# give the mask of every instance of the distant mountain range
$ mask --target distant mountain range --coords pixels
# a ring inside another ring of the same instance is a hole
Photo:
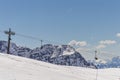
[[[15,55],[29,58],[42,61],[54,64],[60,65],[75,66],[85,67],[94,68],[98,67],[99,68],[120,68],[120,56],[115,57],[111,60],[98,60],[97,62],[93,61],[86,61],[84,57],[83,59],[83,56],[72,47],[68,45],[56,45],[48,44],[41,46],[43,47],[38,47],[34,49],[29,49],[31,48],[17,46],[15,43],[11,43],[11,47],[10,52],[12,55]],[[6,53],[7,51],[7,42],[5,41],[0,41],[0,52],[2,53]]]
[[[98,68],[120,68],[120,56],[116,56],[118,57],[114,57],[110,60],[101,60],[97,62],[93,62],[97,65]]]
[[[29,49],[31,48],[17,46],[15,43],[11,43],[11,47],[10,52],[12,55],[15,55],[29,58],[42,61],[54,64],[60,65],[75,66],[85,67],[92,68],[96,68],[94,64],[92,63],[88,63],[79,52],[78,52],[72,47],[68,45],[57,45],[47,44],[40,47],[38,47],[34,49]],[[7,42],[5,41],[0,41],[0,52],[2,53],[6,53],[7,51]]]
[[[87,62],[92,63],[95,65],[96,65],[96,67],[100,69],[107,68],[120,68],[120,56],[116,56],[118,57],[114,57],[110,60],[100,60],[94,61],[95,60],[92,61],[90,60]]]

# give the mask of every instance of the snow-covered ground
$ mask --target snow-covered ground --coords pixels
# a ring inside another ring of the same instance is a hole
[[[98,70],[94,69],[86,68],[76,67],[60,66],[47,63],[34,60],[29,59],[16,56],[11,55],[3,54],[0,53],[0,80],[96,80],[96,72]],[[112,68],[110,69],[99,69],[98,72],[98,78],[97,80],[120,80],[120,68],[116,68],[112,69]]]

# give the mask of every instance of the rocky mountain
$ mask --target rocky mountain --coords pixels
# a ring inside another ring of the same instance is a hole
[[[56,45],[48,44],[41,46],[43,47],[38,47],[34,49],[32,49],[24,47],[17,46],[15,43],[11,43],[11,47],[10,52],[12,55],[15,55],[29,58],[38,60],[51,63],[54,64],[61,65],[74,66],[87,67],[91,68],[95,68],[95,67],[92,63],[88,63],[82,56],[79,52],[78,52],[72,47],[68,45]],[[0,41],[0,52],[5,53],[7,52],[7,42],[5,41]]]

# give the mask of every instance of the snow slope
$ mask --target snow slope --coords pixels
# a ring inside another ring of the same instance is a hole
[[[34,60],[21,57],[11,55],[3,54],[0,53],[0,80],[95,80],[96,78],[96,69],[84,68],[80,67],[76,67],[60,66],[56,65],[43,62]],[[98,80],[119,80],[120,76],[120,69],[118,68],[111,69],[113,68],[109,69],[102,69],[98,70]]]

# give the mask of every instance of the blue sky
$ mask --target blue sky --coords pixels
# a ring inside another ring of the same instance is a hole
[[[95,48],[95,46],[97,46],[101,45],[100,41],[103,41],[107,40],[106,43],[111,41],[116,41],[116,43],[110,44],[104,44],[105,48],[103,49],[102,47],[102,51],[108,51],[112,53],[111,49],[112,49],[114,54],[119,55],[120,50],[119,49],[120,45],[119,47],[120,38],[115,35],[120,32],[120,0],[0,0],[0,30],[8,30],[8,28],[12,28],[12,30],[18,33],[19,33],[32,36],[37,37],[41,39],[60,43],[64,44],[68,44],[70,41],[75,40],[79,42],[83,41],[87,42],[87,46],[80,46],[80,48]],[[39,41],[35,41],[27,39],[25,39],[16,35],[17,36],[13,37],[13,41],[19,44],[26,46],[35,47],[40,45]],[[6,40],[8,38],[3,34],[1,33],[0,39],[2,40]]]

